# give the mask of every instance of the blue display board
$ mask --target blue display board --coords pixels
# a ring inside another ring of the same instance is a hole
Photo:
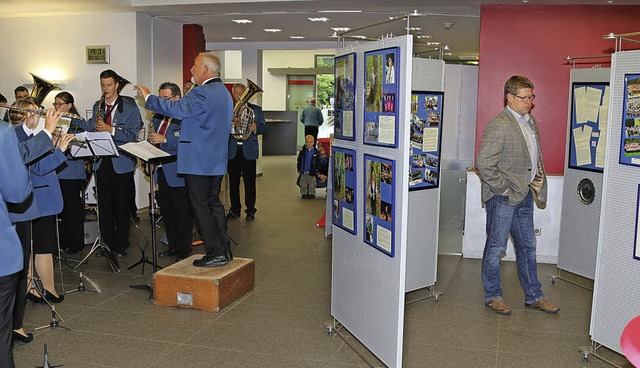
[[[356,223],[357,213],[356,166],[355,151],[353,150],[336,147],[332,147],[333,188],[332,196],[332,223],[337,226],[355,235],[357,231]]]
[[[621,136],[620,163],[635,166],[640,166],[640,74],[626,74],[625,77],[622,124],[623,127]]]
[[[398,107],[396,103],[400,101],[399,94],[399,68],[394,67],[399,64],[399,48],[395,47],[367,52],[364,55],[365,59],[364,64],[365,82],[364,125],[364,137],[363,142],[366,144],[398,148]]]
[[[394,218],[395,205],[394,201],[395,191],[395,161],[366,154],[364,156],[364,171],[366,187],[364,193],[365,223],[365,228],[364,241],[393,258],[395,254],[394,233]]]
[[[443,104],[444,92],[430,92],[412,91],[411,100],[410,140],[409,163],[410,163],[409,186],[409,191],[433,188],[439,187],[439,172],[441,141]]]
[[[606,151],[606,127],[608,116],[609,92],[609,83],[572,83],[572,92],[571,123],[569,127],[569,152],[568,167],[581,170],[603,172],[604,168],[604,155]]]
[[[334,74],[335,86],[335,97],[336,95],[334,114],[334,138],[355,141],[355,118],[354,114],[355,100],[356,72],[356,53],[346,54],[335,58],[335,70]]]

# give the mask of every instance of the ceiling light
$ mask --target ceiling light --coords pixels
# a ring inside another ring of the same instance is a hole
[[[332,27],[331,29],[337,32],[345,32],[350,30],[350,28],[348,27]]]
[[[451,50],[451,48],[447,45],[446,44],[443,48],[443,50]]]
[[[321,10],[317,12],[320,13],[362,13],[362,10]]]
[[[529,3],[529,0],[522,0],[522,3],[526,4]]]
[[[269,29],[264,29],[265,32],[275,33],[283,31],[281,29],[273,28],[267,28]]]
[[[452,28],[454,24],[455,23],[449,22],[443,22],[442,24],[445,29],[448,30]]]
[[[606,3],[609,4],[611,4],[615,2],[612,0],[607,0]]]
[[[326,22],[330,20],[329,18],[325,17],[318,17],[312,18],[314,17],[309,17],[308,19],[313,22]]]
[[[305,37],[303,36],[291,36],[288,38],[293,39],[305,39]]]
[[[252,23],[252,21],[247,19],[235,19],[233,20],[232,21],[239,24],[245,24]]]
[[[233,40],[246,40],[246,37],[238,36],[234,36],[230,38]]]
[[[420,39],[429,39],[433,37],[430,35],[417,35],[416,37]]]
[[[366,39],[367,37],[363,35],[354,35],[349,37],[352,37],[350,38]]]
[[[418,11],[416,10],[414,10],[413,13],[407,15],[410,16],[424,16],[424,14],[416,12]]]
[[[429,46],[436,46],[440,45],[440,42],[427,42],[426,44]]]
[[[408,27],[407,30],[412,31],[419,31],[423,29],[420,27]]]

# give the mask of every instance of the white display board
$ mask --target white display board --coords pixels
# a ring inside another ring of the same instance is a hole
[[[408,125],[410,109],[409,99],[412,85],[402,82],[412,80],[412,36],[404,36],[371,42],[354,44],[338,50],[336,56],[356,53],[355,141],[335,139],[333,146],[355,150],[357,214],[355,220],[356,236],[337,226],[333,226],[332,285],[331,314],[340,323],[385,364],[391,367],[402,367],[402,359],[407,243],[408,185],[409,164],[406,158],[409,147]],[[398,148],[367,145],[363,144],[365,89],[365,52],[383,49],[399,47],[395,68],[399,68],[399,90],[394,103],[398,111]],[[392,217],[394,224],[393,240],[395,244],[394,257],[387,255],[364,241],[365,227],[364,189],[367,183],[364,177],[364,154],[376,156],[395,161],[394,177],[396,189],[393,194],[394,202]],[[327,227],[331,222],[331,212],[327,211]]]
[[[620,144],[623,124],[624,84],[625,74],[640,74],[640,51],[617,52],[613,55],[610,80],[611,92],[607,136],[607,146],[603,185],[603,193],[595,279],[590,331],[593,341],[621,353],[620,342],[621,333],[628,322],[640,314],[640,260],[634,258],[634,246],[637,229],[636,224],[638,192],[640,181],[640,167],[620,164]]]

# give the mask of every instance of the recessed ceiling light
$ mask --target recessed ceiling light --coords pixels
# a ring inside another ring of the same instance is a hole
[[[436,46],[440,45],[440,42],[427,42],[426,44],[429,46]]]
[[[232,21],[239,24],[245,24],[252,23],[252,21],[247,19],[235,19],[233,20]]]
[[[350,30],[350,28],[348,27],[332,27],[331,29],[337,32],[345,32]]]
[[[275,33],[283,31],[280,29],[275,28],[271,28],[269,29],[264,29],[265,32]]]
[[[308,19],[313,22],[326,22],[330,20],[329,18],[325,17],[318,17],[312,18],[314,17],[309,17]]]
[[[423,29],[420,27],[407,27],[406,29],[410,31],[419,31]]]
[[[354,35],[349,37],[352,37],[350,38],[366,39],[367,37],[363,35]]]
[[[606,3],[608,4],[612,4],[615,2],[612,0],[607,0]]]
[[[305,37],[303,36],[291,36],[288,38],[293,39],[305,39]]]
[[[246,37],[238,36],[234,36],[230,38],[233,40],[246,40]]]
[[[420,39],[429,39],[433,37],[430,35],[417,35],[416,37]]]
[[[317,12],[320,13],[362,13],[362,10],[321,10]]]

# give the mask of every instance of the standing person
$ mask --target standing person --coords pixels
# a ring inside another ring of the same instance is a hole
[[[312,98],[308,100],[308,104],[303,110],[301,115],[300,120],[305,126],[305,136],[310,135],[314,138],[314,142],[317,141],[319,126],[323,124],[324,121],[321,109],[316,106],[316,98]]]
[[[160,258],[175,256],[177,261],[188,257],[192,252],[192,228],[193,220],[184,178],[177,174],[178,164],[175,160],[164,162],[157,167],[157,183],[159,187],[159,194],[158,199],[167,236],[169,249],[158,254]],[[154,113],[152,120],[154,132],[149,133],[148,139],[150,143],[155,144],[164,151],[173,155],[177,154],[182,121]],[[160,85],[158,94],[160,98],[170,101],[178,101],[181,97],[180,88],[175,83],[165,82]]]
[[[228,141],[231,128],[233,113],[232,99],[220,77],[221,64],[219,59],[211,53],[202,52],[195,59],[191,71],[193,78],[197,85],[179,101],[169,101],[150,94],[147,88],[139,85],[133,86],[146,101],[145,107],[150,110],[173,118],[182,120],[181,135],[178,147],[178,174],[185,174],[185,182],[193,212],[205,243],[206,255],[192,263],[197,267],[217,267],[226,265],[232,258],[224,208],[219,198],[221,183],[227,169],[228,151]]]
[[[315,142],[312,135],[307,135],[305,138],[305,145],[299,153],[297,160],[297,169],[299,176],[299,182],[301,198],[306,199],[310,199],[315,198],[316,182],[316,177],[318,166],[319,154],[315,147]]]
[[[62,194],[64,205],[62,212],[58,215],[59,223],[59,237],[60,243],[67,254],[71,255],[79,252],[83,249],[84,243],[84,218],[83,193],[86,176],[83,158],[74,158],[70,152],[66,152],[67,160],[57,168],[57,173]],[[54,108],[59,111],[63,112],[67,112],[79,115],[78,111],[74,104],[74,98],[69,92],[60,92],[55,97]],[[85,120],[81,119],[72,119],[69,128],[68,133],[73,134],[84,132],[87,128],[87,124]]]
[[[18,274],[23,270],[23,253],[21,244],[14,227],[9,217],[7,202],[20,203],[28,198],[32,190],[28,173],[21,156],[15,131],[7,122],[0,122],[0,175],[4,178],[11,178],[11,180],[0,180],[0,240],[0,278],[0,366],[12,368],[14,364],[12,352],[12,341],[13,333],[12,329],[14,304],[17,291]]]
[[[136,164],[136,160],[120,151],[120,157],[101,157],[94,166],[98,196],[99,218],[99,225],[102,239],[116,257],[123,257],[129,244],[130,222],[130,207],[134,194],[131,189],[134,185],[133,172]],[[104,99],[104,103],[97,101],[93,107],[93,116],[88,122],[88,130],[110,133],[116,146],[136,141],[137,133],[143,127],[139,109],[133,97],[119,95],[120,85],[120,77],[112,70],[105,70],[100,75],[100,84]],[[102,252],[98,252],[96,256],[102,256]]]
[[[538,203],[545,204],[547,197],[547,183],[540,146],[536,121],[530,113],[535,96],[533,92],[534,85],[528,78],[521,76],[513,76],[506,81],[504,89],[504,97],[507,107],[490,121],[485,128],[476,163],[480,173],[482,188],[482,199],[485,204],[487,213],[486,224],[487,237],[482,262],[482,277],[485,294],[484,300],[487,307],[500,314],[511,314],[511,309],[503,300],[500,271],[500,259],[505,252],[509,235],[513,239],[519,278],[525,295],[524,306],[555,314],[561,309],[545,299],[538,279],[536,257],[536,242],[533,219],[534,196]]]
[[[256,161],[259,155],[258,135],[263,133],[266,126],[266,122],[261,107],[251,103],[247,103],[247,107],[253,110],[255,121],[249,127],[251,133],[246,141],[242,142],[237,140],[231,134],[229,138],[229,157],[228,168],[230,187],[230,195],[231,207],[227,216],[239,217],[242,206],[240,199],[240,177],[242,177],[244,183],[245,195],[246,216],[247,220],[251,220],[255,219],[256,207],[255,209],[256,197]],[[238,101],[247,88],[242,83],[236,83],[232,89],[234,100]],[[233,120],[234,124],[238,123],[237,119],[234,115]]]

